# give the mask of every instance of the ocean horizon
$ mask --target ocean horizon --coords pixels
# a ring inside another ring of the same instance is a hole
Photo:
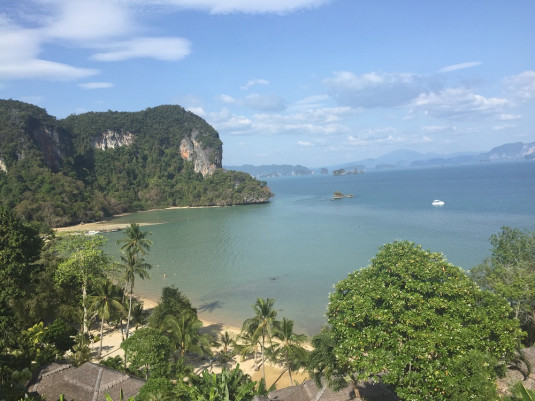
[[[240,327],[243,320],[253,315],[252,305],[257,297],[274,298],[279,318],[286,317],[295,321],[296,330],[311,335],[317,333],[326,322],[325,314],[332,286],[353,271],[367,266],[382,245],[397,240],[407,240],[420,244],[426,249],[443,253],[448,261],[467,270],[483,261],[490,253],[489,236],[500,232],[502,225],[535,232],[535,162],[522,162],[421,169],[374,171],[363,174],[342,176],[322,175],[272,178],[267,181],[275,196],[268,204],[214,208],[168,209],[135,213],[113,219],[113,223],[147,223],[143,229],[152,232],[153,245],[147,259],[153,267],[150,280],[136,280],[135,294],[158,302],[163,286],[175,286],[190,298],[203,319]],[[119,232],[105,234],[109,239],[108,250],[113,257],[119,255],[115,241],[125,235]],[[354,197],[331,200],[335,190]],[[444,206],[432,206],[434,199],[444,200]]]

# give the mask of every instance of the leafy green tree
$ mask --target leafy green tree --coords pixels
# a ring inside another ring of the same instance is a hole
[[[54,249],[61,257],[62,261],[58,266],[55,279],[59,283],[74,280],[79,284],[81,292],[81,302],[83,311],[82,326],[82,331],[84,334],[88,332],[89,327],[88,306],[88,290],[91,283],[99,285],[105,282],[104,275],[110,264],[109,259],[102,249],[106,240],[103,236],[97,235],[92,236],[78,235],[70,235],[68,236],[60,237],[54,245]]]
[[[207,334],[202,334],[198,331],[202,328],[202,322],[198,319],[196,315],[189,313],[181,313],[179,316],[167,315],[160,328],[164,334],[168,337],[175,351],[179,353],[181,359],[184,358],[186,352],[195,353],[201,355],[206,354],[211,355],[211,346],[213,339],[211,335]]]
[[[255,312],[255,316],[244,321],[242,331],[251,334],[253,338],[260,339],[262,363],[263,375],[265,381],[265,358],[266,340],[271,341],[272,334],[274,327],[279,323],[275,320],[276,318],[277,312],[274,308],[274,299],[266,298],[268,299],[257,298],[256,302],[252,306]]]
[[[99,287],[98,294],[90,297],[90,311],[95,313],[99,316],[101,321],[100,328],[100,343],[97,357],[100,358],[102,353],[104,323],[104,321],[110,318],[114,312],[117,313],[123,311],[124,308],[119,298],[114,298],[113,283],[110,282],[106,285]]]
[[[123,359],[120,355],[116,355],[115,357],[109,357],[103,360],[100,360],[99,364],[110,368],[116,370],[123,372],[126,370],[124,366]]]
[[[128,339],[133,301],[133,294],[136,275],[137,276],[142,279],[146,279],[150,278],[148,270],[152,268],[150,264],[145,262],[144,258],[138,253],[136,253],[132,250],[127,250],[121,257],[121,262],[116,264],[116,267],[123,272],[122,280],[125,284],[125,288],[128,288],[129,301],[126,332],[126,337]]]
[[[177,386],[168,379],[164,377],[150,377],[140,390],[137,396],[136,395],[136,400],[141,401],[174,401],[181,398],[177,398]]]
[[[445,400],[474,397],[474,388],[486,395],[475,399],[488,399],[489,392],[495,392],[494,379],[489,371],[467,377],[461,367],[467,362],[467,353],[474,353],[487,363],[491,360],[507,361],[513,355],[517,339],[521,336],[517,321],[510,318],[511,307],[501,296],[482,290],[459,268],[447,262],[442,254],[429,252],[409,241],[398,241],[383,246],[373,259],[370,266],[354,272],[336,285],[328,307],[328,320],[332,328],[337,361],[345,370],[353,372],[356,377],[363,379],[374,378],[390,385],[401,399],[420,400],[428,399]]]
[[[5,304],[10,302],[17,298],[23,298],[27,289],[31,288],[27,285],[32,282],[32,273],[38,271],[39,267],[36,263],[39,257],[43,242],[39,236],[37,230],[26,224],[11,211],[7,209],[0,207],[0,281],[2,284],[0,290],[0,303]]]
[[[197,316],[197,312],[195,308],[193,308],[189,299],[175,287],[164,287],[162,290],[162,294],[159,302],[152,312],[149,319],[149,325],[156,328],[161,327],[167,315],[178,316],[183,313],[189,313]]]
[[[56,351],[57,356],[60,357],[64,355],[67,351],[71,350],[75,343],[73,337],[76,333],[76,330],[72,327],[67,325],[61,318],[57,318],[51,325],[47,326],[44,336],[43,340],[47,343],[53,345]]]
[[[502,227],[502,231],[498,234],[493,234],[490,238],[491,248],[491,256],[482,263],[470,270],[470,275],[481,287],[499,294],[506,298],[512,306],[514,315],[520,322],[522,326],[528,333],[527,346],[532,345],[535,339],[535,232],[528,232],[508,227]]]
[[[273,330],[273,336],[277,341],[274,345],[273,353],[274,353],[275,360],[281,361],[287,370],[289,375],[290,385],[294,385],[291,372],[302,368],[306,363],[308,352],[302,345],[307,341],[307,336],[303,334],[298,334],[294,333],[293,328],[294,324],[293,320],[283,318],[282,322]]]
[[[251,401],[256,394],[255,384],[248,375],[244,374],[238,366],[231,370],[224,368],[220,374],[210,374],[205,369],[199,377],[193,377],[190,384],[182,384],[182,390],[184,394],[188,396],[190,401],[226,401],[230,400],[237,401]]]
[[[147,238],[149,236],[153,233],[146,231],[142,231],[140,226],[135,223],[131,223],[131,225],[124,230],[125,235],[126,233],[126,238],[121,239],[117,240],[117,244],[122,244],[121,250],[127,253],[131,252],[137,254],[146,255],[150,249],[151,244],[152,246],[152,241]]]
[[[171,349],[171,345],[167,337],[158,330],[148,327],[137,330],[131,336],[121,343],[121,347],[125,352],[125,356],[128,361],[130,369],[135,372],[139,372],[143,370],[143,374],[146,379],[150,376],[159,377],[167,375]]]
[[[15,313],[22,301],[30,297],[34,287],[34,278],[41,269],[37,264],[43,243],[36,230],[26,224],[10,210],[0,207],[0,392],[3,383],[8,382],[12,372],[20,368],[21,359],[26,359],[23,354],[20,358],[15,358],[10,350],[17,348],[22,330],[27,327],[21,321],[19,317],[27,313],[24,309],[19,313]]]
[[[325,379],[328,386],[336,391],[340,390],[345,387],[352,378],[352,372],[347,370],[348,368],[340,365],[335,354],[336,342],[330,328],[324,327],[318,334],[313,337],[311,342],[313,349],[309,354],[307,362],[307,369],[311,377],[320,389],[323,385],[322,380]]]

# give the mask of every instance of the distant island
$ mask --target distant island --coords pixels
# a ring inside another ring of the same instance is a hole
[[[257,178],[272,178],[286,176],[299,176],[316,174],[341,176],[364,173],[364,171],[393,169],[400,168],[421,168],[488,163],[505,162],[530,161],[535,160],[535,142],[529,143],[516,142],[502,145],[494,148],[487,152],[469,152],[440,155],[430,153],[424,154],[409,150],[399,150],[389,153],[377,158],[373,158],[337,165],[318,167],[307,167],[300,165],[266,165],[256,166],[247,164],[240,166],[227,166],[227,168],[248,173]]]

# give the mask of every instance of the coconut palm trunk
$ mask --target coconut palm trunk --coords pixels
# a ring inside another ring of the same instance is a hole
[[[132,306],[133,290],[133,282],[131,285],[129,297],[129,305],[127,318],[126,333],[126,338],[130,337],[129,336],[129,331],[131,315]]]

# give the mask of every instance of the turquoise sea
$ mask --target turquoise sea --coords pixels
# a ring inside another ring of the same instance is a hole
[[[152,232],[153,245],[148,260],[153,266],[150,280],[136,280],[135,293],[158,301],[162,287],[174,285],[186,294],[198,309],[201,316],[209,320],[238,326],[254,313],[251,307],[257,297],[273,297],[280,316],[294,319],[297,330],[312,335],[324,325],[328,297],[333,285],[352,271],[367,266],[381,245],[396,240],[408,240],[421,244],[424,248],[443,253],[451,263],[469,269],[489,255],[489,236],[500,231],[502,225],[535,231],[535,162],[383,171],[337,177],[324,175],[268,179],[268,184],[276,195],[269,204],[236,207],[162,210],[137,213],[114,219],[114,223],[131,222],[155,224],[144,228]],[[107,233],[110,249],[117,253],[115,242],[123,233]],[[355,196],[338,200],[330,200],[336,190]],[[437,207],[430,205],[434,199],[444,200],[445,206]]]

